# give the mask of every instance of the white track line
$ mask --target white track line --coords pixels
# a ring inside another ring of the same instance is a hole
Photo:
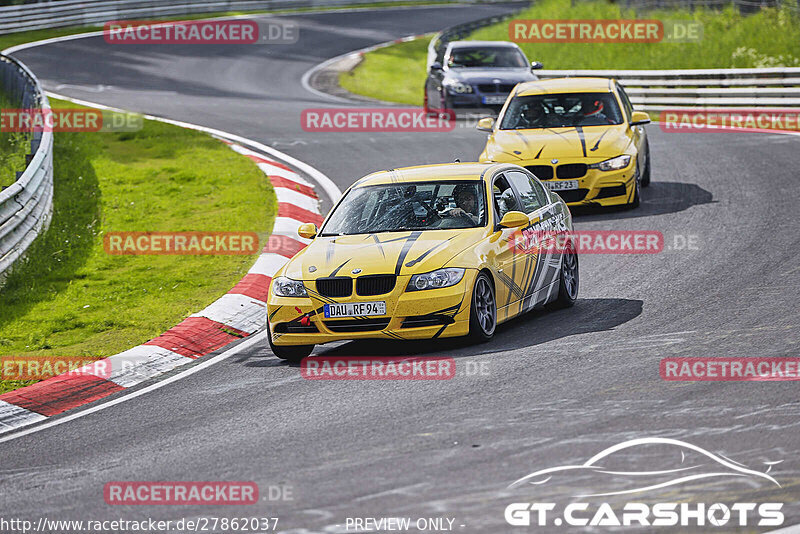
[[[56,420],[51,421],[5,437],[0,437],[0,444],[25,436],[92,414],[122,403],[163,387],[229,358],[245,350],[250,348],[258,342],[266,343],[264,331],[247,338],[238,345],[216,356],[204,361],[181,372],[137,391],[122,396],[116,399],[102,403],[87,409],[72,414]]]

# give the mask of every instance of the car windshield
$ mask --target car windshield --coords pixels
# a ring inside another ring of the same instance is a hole
[[[621,112],[613,93],[566,93],[562,94],[547,94],[513,97],[501,121],[500,129],[506,130],[608,125],[622,124],[623,120]]]
[[[486,218],[485,197],[480,181],[450,181],[446,182],[422,182],[402,184],[388,184],[358,187],[350,190],[332,213],[321,231],[320,236],[348,235],[411,230],[460,229],[484,226]]]
[[[455,48],[451,52],[447,62],[448,67],[455,68],[524,68],[528,66],[526,59],[520,51],[514,48],[504,47],[466,47],[462,48]]]

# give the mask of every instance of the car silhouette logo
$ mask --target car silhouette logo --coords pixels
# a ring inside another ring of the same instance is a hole
[[[579,473],[585,476],[591,474],[598,476],[608,475],[606,482],[610,485],[604,491],[593,493],[580,492],[572,497],[596,497],[640,493],[645,491],[679,485],[697,480],[727,477],[748,478],[752,484],[760,478],[778,487],[782,486],[769,474],[774,465],[780,464],[783,460],[763,462],[768,468],[764,471],[755,470],[721,455],[703,449],[690,443],[668,438],[649,437],[631,440],[606,448],[581,464],[566,465],[539,470],[529,474],[511,483],[507,488],[511,489],[523,486],[565,483],[563,477]],[[678,465],[668,466],[652,465],[647,468],[620,468],[614,469],[609,466],[620,465],[620,458],[627,460],[635,457],[637,453],[644,455],[643,447],[660,447],[660,451],[668,453],[665,458],[668,462],[679,458]]]

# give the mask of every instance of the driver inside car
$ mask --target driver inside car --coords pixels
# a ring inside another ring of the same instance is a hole
[[[448,216],[455,217],[468,217],[475,225],[479,224],[480,218],[478,212],[478,203],[477,201],[475,187],[466,185],[459,185],[454,188],[453,197],[457,207],[448,212]]]
[[[581,104],[581,112],[583,116],[583,121],[590,125],[596,125],[613,124],[615,121],[610,117],[606,115],[604,103],[599,99],[584,99]]]

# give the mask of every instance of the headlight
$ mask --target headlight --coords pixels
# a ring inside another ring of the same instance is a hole
[[[464,275],[466,269],[460,268],[442,268],[428,273],[413,275],[408,283],[407,291],[413,291],[424,290],[448,287],[452,286],[460,282]]]
[[[473,89],[470,85],[459,82],[451,82],[445,84],[445,86],[449,92],[457,94],[473,93]]]
[[[594,169],[598,169],[602,171],[620,170],[628,166],[631,159],[631,155],[622,155],[617,157],[601,162],[588,165],[589,168]]]
[[[302,281],[298,281],[281,276],[277,278],[273,281],[273,294],[277,296],[288,297],[308,297],[307,293]]]

